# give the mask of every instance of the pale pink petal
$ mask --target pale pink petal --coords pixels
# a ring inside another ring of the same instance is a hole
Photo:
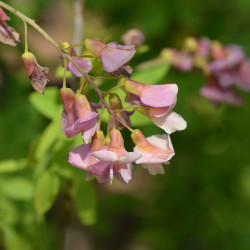
[[[110,186],[112,184],[113,178],[113,167],[114,166],[110,167],[110,176],[109,174],[110,182]]]
[[[178,131],[186,129],[187,125],[186,121],[178,114],[174,112],[172,112],[167,114],[162,117],[158,117],[150,116],[150,118],[153,122],[154,124],[163,129],[166,133],[170,134],[176,131]]]
[[[160,174],[164,174],[165,172],[163,167],[162,164],[142,164],[142,167],[149,170],[150,174],[153,175]]]
[[[153,107],[164,107],[169,106],[175,103],[178,91],[178,88],[176,84],[164,84],[162,85],[145,85],[141,91],[140,92],[140,99],[143,104]]]
[[[92,121],[88,123],[84,126],[84,131],[82,135],[82,136],[84,143],[88,143],[90,139],[98,129],[98,122],[95,120]]]
[[[86,145],[82,145],[72,150],[69,154],[69,163],[72,165],[82,169],[87,170],[89,165],[90,165],[90,157],[89,153],[90,147],[92,145],[88,144],[84,144]]]
[[[123,180],[127,183],[132,179],[132,177],[133,165],[131,164],[127,164],[127,167],[126,168],[122,168],[120,171],[120,174]]]
[[[120,157],[119,158],[117,162],[121,164],[126,164],[134,162],[140,158],[142,157],[142,155],[138,153],[134,152],[129,152],[125,154]]]
[[[84,72],[88,73],[92,68],[92,64],[90,60],[86,60],[81,58],[78,58],[74,59],[74,60]],[[72,74],[79,78],[83,76],[82,75],[78,70],[73,64],[74,63],[70,62],[68,64],[68,70],[70,70]]]
[[[100,162],[95,163],[97,164],[91,165],[90,170],[94,175],[102,176],[105,175],[105,171],[106,171],[110,164],[106,162],[98,161]]]
[[[167,160],[169,160],[175,155],[173,147],[171,142],[170,137],[170,136],[165,134],[163,135],[154,135],[150,137],[147,138],[148,142],[157,148],[161,149],[162,151],[167,152],[169,156],[168,156]]]
[[[134,50],[123,50],[114,48],[106,47],[103,49],[102,49],[100,54],[103,67],[104,70],[108,72],[113,72],[129,62],[129,60],[133,57],[136,52],[134,48]]]
[[[93,156],[99,160],[105,162],[112,163],[116,163],[118,158],[117,157],[116,153],[109,151],[104,150],[100,150],[100,151],[93,152],[92,155]]]

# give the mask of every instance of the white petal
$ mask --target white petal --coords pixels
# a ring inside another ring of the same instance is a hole
[[[165,172],[163,167],[162,164],[142,164],[142,167],[149,170],[150,174],[153,175],[160,174],[164,174]]]
[[[125,154],[120,157],[119,156],[118,163],[122,164],[126,164],[134,162],[140,158],[142,157],[142,155],[138,153],[134,152],[129,152]]]
[[[162,117],[156,117],[150,116],[150,118],[156,125],[164,130],[165,130],[166,133],[170,134],[178,130],[184,130],[187,126],[187,124],[185,120],[178,114],[174,112],[172,112],[167,114]]]
[[[132,171],[133,167],[132,164],[128,164],[127,167],[128,168],[122,168],[120,171],[120,173],[124,181],[127,183],[132,179]]]
[[[93,152],[92,155],[93,156],[99,160],[110,163],[114,163],[117,162],[117,155],[113,152],[104,150],[100,150],[100,151]]]
[[[112,184],[113,178],[113,167],[114,166],[110,167],[110,177],[109,175],[110,181],[110,186]]]

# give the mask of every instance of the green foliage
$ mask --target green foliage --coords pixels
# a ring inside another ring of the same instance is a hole
[[[59,184],[60,184],[58,176],[48,171],[44,173],[43,173],[38,180],[35,189],[35,195],[34,200],[35,208],[38,213],[38,214],[42,215],[48,211],[51,207],[52,206],[57,195],[59,190]]]
[[[96,196],[92,183],[86,182],[80,182],[74,193],[74,196],[76,208],[77,213],[80,220],[83,224],[88,226],[93,225],[96,221],[97,220],[96,207],[97,205]]]

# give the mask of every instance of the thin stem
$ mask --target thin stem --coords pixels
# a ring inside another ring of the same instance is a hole
[[[118,116],[114,116],[113,115],[114,119],[118,120],[119,124],[120,123],[131,132],[133,133],[135,130],[134,130],[125,123],[121,121],[123,120],[120,119],[116,117]]]
[[[82,43],[78,43],[73,45],[66,48],[63,49],[66,50],[67,50],[78,47],[83,46],[85,42],[80,42]]]
[[[139,106],[137,105],[133,105],[126,107],[120,110],[113,111],[116,113],[120,113],[127,110],[127,109],[136,108]]]
[[[28,41],[27,28],[27,24],[28,23],[24,22],[25,37],[25,53],[28,53]]]
[[[122,86],[118,84],[118,85],[115,86],[108,91],[104,96],[105,97],[109,95],[112,91]]]
[[[65,57],[63,57],[64,63],[64,70],[63,83],[63,88],[66,88],[66,77],[67,65],[67,61]]]
[[[101,113],[99,117],[98,128],[98,130],[100,130],[101,122],[104,112],[104,107],[102,104],[102,109]]]

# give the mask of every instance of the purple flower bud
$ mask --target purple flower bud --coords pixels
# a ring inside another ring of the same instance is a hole
[[[137,47],[141,46],[144,42],[145,39],[143,34],[140,30],[136,29],[131,29],[126,32],[126,33],[122,35],[122,40],[125,45],[135,45],[135,47]]]

